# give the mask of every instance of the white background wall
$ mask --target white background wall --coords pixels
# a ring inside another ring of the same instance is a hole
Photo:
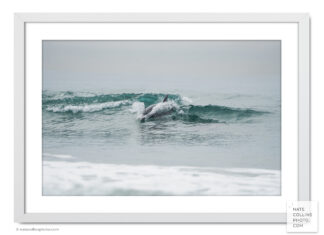
[[[324,212],[324,190],[323,183],[324,173],[322,169],[324,161],[324,113],[323,109],[324,95],[324,11],[324,4],[322,0],[228,0],[221,1],[213,0],[201,0],[197,1],[189,0],[163,0],[159,1],[147,0],[120,0],[116,1],[104,0],[56,0],[52,1],[44,0],[1,0],[0,5],[0,111],[0,153],[1,163],[0,178],[1,182],[0,205],[0,234],[15,234],[17,228],[31,227],[38,228],[59,228],[59,232],[46,232],[44,233],[63,234],[147,234],[262,234],[286,234],[286,229],[285,225],[175,225],[28,225],[21,225],[13,223],[13,12],[20,12],[232,12],[256,12],[260,13],[267,12],[309,12],[311,17],[311,41],[312,53],[311,57],[312,81],[312,119],[312,198],[319,201],[319,213]],[[324,224],[318,226],[321,233]]]

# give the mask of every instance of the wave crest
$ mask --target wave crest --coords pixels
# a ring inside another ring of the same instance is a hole
[[[109,108],[121,107],[120,106],[129,103],[126,101],[117,101],[115,102],[109,102],[96,104],[84,105],[77,105],[55,106],[46,108],[47,111],[58,112],[70,112],[74,113],[83,112],[95,112],[100,111]]]

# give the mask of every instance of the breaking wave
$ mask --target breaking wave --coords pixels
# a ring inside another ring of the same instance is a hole
[[[154,121],[156,116],[163,112],[167,112],[168,113],[167,117],[162,117],[172,121],[178,121],[200,123],[213,123],[230,122],[251,119],[268,113],[270,112],[251,109],[241,108],[235,108],[224,106],[211,104],[207,105],[195,105],[190,98],[175,94],[168,94],[168,102],[161,103],[166,94],[158,93],[133,93],[111,94],[79,93],[69,92],[62,92],[52,93],[44,91],[42,99],[43,111],[49,112],[66,114],[85,113],[101,112],[108,109],[114,112],[126,112],[136,114],[137,119],[144,119],[148,121]],[[148,115],[144,117],[143,114],[144,109],[153,104],[157,104]]]

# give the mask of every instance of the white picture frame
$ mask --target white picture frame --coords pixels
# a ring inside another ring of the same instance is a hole
[[[16,13],[15,18],[15,140],[15,181],[15,206],[14,217],[16,222],[23,223],[286,223],[286,214],[269,212],[255,213],[248,212],[244,213],[223,213],[219,212],[211,213],[125,213],[54,213],[30,213],[26,211],[26,111],[26,67],[26,24],[35,23],[157,23],[273,23],[279,24],[284,23],[297,24],[298,30],[298,143],[298,189],[297,196],[299,201],[307,201],[311,199],[310,190],[310,61],[309,57],[310,51],[310,45],[309,40],[310,34],[308,14],[228,14],[172,13],[133,13],[129,14],[123,13],[38,13]]]

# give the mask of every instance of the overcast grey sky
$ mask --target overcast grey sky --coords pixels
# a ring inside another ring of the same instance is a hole
[[[43,41],[43,89],[52,90],[128,90],[136,92],[143,89],[147,91],[170,90],[194,90],[211,91],[215,90],[227,92],[241,92],[246,93],[252,90],[257,90],[263,93],[280,91],[281,41],[58,41]]]

